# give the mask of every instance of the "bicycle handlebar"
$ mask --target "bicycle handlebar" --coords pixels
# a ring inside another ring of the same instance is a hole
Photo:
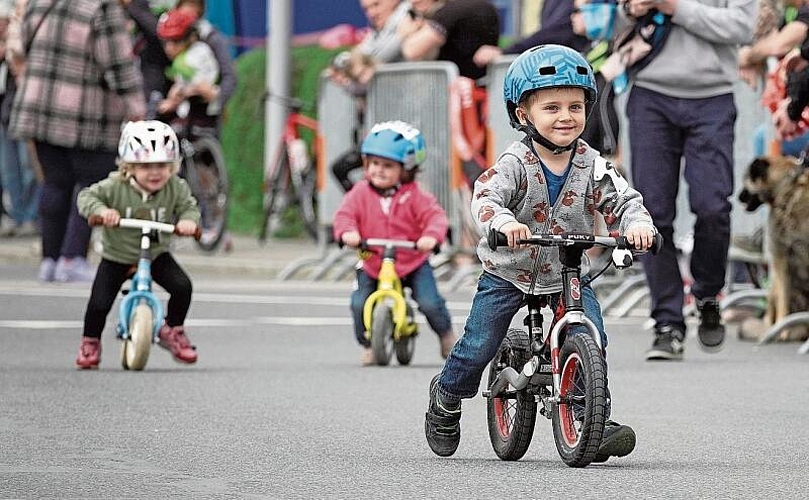
[[[536,234],[527,239],[518,239],[517,244],[530,244],[544,246],[579,246],[585,248],[589,248],[595,245],[626,250],[636,251],[635,247],[629,242],[625,236],[614,237],[608,236],[601,236],[583,233],[563,233],[559,234]],[[489,233],[487,240],[489,248],[495,251],[500,246],[508,246],[506,235],[492,228]],[[663,237],[659,234],[655,234],[653,244],[649,250],[654,256],[662,249]]]
[[[416,249],[416,241],[379,238],[369,238],[361,240],[360,247],[361,250],[368,250],[368,247],[374,246],[379,247],[389,247],[411,249]],[[440,253],[440,243],[433,248],[432,252],[436,254]]]
[[[167,233],[179,234],[175,225],[142,219],[125,218],[121,218],[116,227],[130,228],[153,230],[160,232]],[[88,224],[91,226],[104,226],[104,218],[99,215],[92,215],[88,217]],[[198,241],[201,236],[201,230],[199,226],[193,236]]]

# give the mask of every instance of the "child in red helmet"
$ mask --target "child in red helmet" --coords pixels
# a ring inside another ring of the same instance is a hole
[[[200,40],[196,28],[197,16],[189,10],[175,8],[162,15],[158,21],[157,34],[163,44],[165,52],[172,63],[167,72],[168,77],[174,82],[166,98],[158,104],[157,111],[162,114],[173,113],[182,118],[188,117],[194,124],[204,127],[216,127],[216,121],[220,111],[217,100],[207,104],[199,95],[200,86],[208,88],[216,84],[219,77],[219,64],[210,46]]]

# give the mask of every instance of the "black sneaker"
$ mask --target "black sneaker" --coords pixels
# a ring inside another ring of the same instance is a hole
[[[662,325],[655,328],[655,339],[651,348],[646,352],[646,361],[665,360],[669,360],[678,361],[683,359],[683,349],[684,333],[678,329],[670,325]]]
[[[451,456],[456,451],[460,441],[460,425],[461,409],[460,402],[454,409],[442,401],[438,393],[438,381],[439,375],[435,375],[430,384],[430,400],[425,419],[425,433],[428,444],[434,453],[443,457]]]
[[[697,301],[697,308],[699,312],[700,320],[698,328],[698,338],[700,345],[704,351],[712,353],[719,351],[722,347],[725,337],[725,328],[721,321],[720,311],[718,302],[713,298],[709,298]]]
[[[626,456],[634,450],[636,442],[636,436],[632,428],[626,425],[622,425],[608,419],[605,423],[602,440],[596,456],[592,462],[599,463],[607,461],[611,456],[620,457]]]

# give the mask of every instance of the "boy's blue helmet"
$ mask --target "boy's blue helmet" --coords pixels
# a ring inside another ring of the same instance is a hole
[[[389,121],[375,124],[361,145],[361,154],[366,155],[373,155],[392,160],[403,164],[405,170],[410,171],[420,165],[426,158],[426,148],[424,140],[419,130],[410,124],[400,121]]]
[[[534,47],[520,54],[509,66],[504,81],[504,97],[511,126],[521,132],[525,126],[520,123],[515,113],[517,106],[527,93],[534,90],[558,87],[575,87],[584,89],[587,106],[591,109],[597,98],[597,89],[593,70],[582,54],[566,46],[549,44]]]

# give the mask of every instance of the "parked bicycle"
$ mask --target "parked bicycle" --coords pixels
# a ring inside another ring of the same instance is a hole
[[[185,117],[179,116],[169,122],[179,139],[182,158],[179,175],[187,181],[194,196],[197,200],[201,215],[200,223],[203,235],[196,241],[199,248],[209,252],[215,251],[222,241],[226,230],[229,201],[229,184],[226,164],[216,128],[196,126]],[[163,95],[155,90],[150,97],[147,116],[153,118],[156,114],[156,108]]]
[[[533,435],[539,401],[539,413],[552,421],[554,439],[559,456],[570,467],[585,467],[594,460],[602,439],[607,410],[607,370],[600,333],[592,321],[584,315],[581,289],[612,265],[623,269],[632,265],[633,246],[623,237],[596,236],[588,234],[535,234],[531,238],[518,240],[518,244],[559,247],[563,289],[548,330],[544,330],[541,309],[551,304],[551,296],[531,295],[526,296],[528,312],[524,320],[527,329],[510,328],[490,366],[488,376],[488,389],[482,393],[487,399],[487,416],[490,441],[496,454],[503,460],[519,460],[527,450]],[[612,259],[586,282],[582,283],[581,268],[583,251],[594,246],[612,248]],[[493,230],[487,237],[491,249],[507,245],[506,235]],[[656,254],[662,246],[662,237],[657,234],[651,252]]]
[[[122,342],[120,356],[122,367],[126,370],[140,371],[144,369],[148,360],[152,344],[157,342],[164,315],[162,303],[152,290],[152,280],[151,269],[152,257],[150,248],[152,241],[158,238],[159,233],[175,233],[175,225],[148,220],[123,218],[118,223],[118,228],[131,228],[140,229],[142,233],[141,244],[141,252],[136,269],[131,278],[130,289],[122,289],[123,298],[120,303],[116,329],[117,335]],[[104,224],[103,216],[93,215],[88,218],[89,226],[99,226]],[[201,230],[198,230],[195,239],[201,237]]]
[[[415,340],[418,333],[418,326],[415,319],[413,306],[406,294],[401,279],[395,270],[396,252],[397,248],[416,249],[416,241],[370,238],[361,242],[360,251],[369,251],[373,246],[383,249],[383,257],[378,278],[377,288],[365,301],[363,311],[363,320],[367,334],[370,338],[374,360],[377,365],[388,365],[394,351],[399,364],[408,365],[412,360],[415,349]]]
[[[317,215],[315,209],[316,183],[317,173],[315,159],[318,155],[319,148],[318,121],[301,113],[305,105],[299,99],[267,94],[267,97],[283,104],[287,110],[287,116],[272,167],[266,174],[263,189],[263,217],[258,239],[263,244],[275,230],[290,207],[297,208],[305,230],[313,239],[317,240]],[[307,133],[313,136],[311,147],[302,135]]]

